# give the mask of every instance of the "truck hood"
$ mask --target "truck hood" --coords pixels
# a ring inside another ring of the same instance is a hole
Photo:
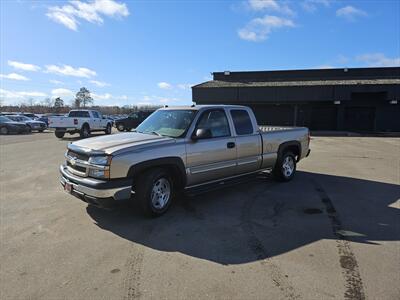
[[[135,146],[143,146],[149,144],[156,143],[160,143],[170,141],[174,141],[173,138],[141,133],[131,132],[126,133],[122,133],[90,138],[71,143],[68,148],[74,151],[80,152],[84,152],[88,154],[92,152],[97,154],[102,153],[112,154],[117,151],[121,150]]]

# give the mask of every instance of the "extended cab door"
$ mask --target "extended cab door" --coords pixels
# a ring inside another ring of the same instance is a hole
[[[209,129],[212,136],[209,138],[191,141],[186,144],[187,158],[187,175],[188,185],[194,185],[231,176],[235,174],[236,166],[236,150],[235,139],[232,135],[232,132],[224,109],[211,109],[202,112],[192,133],[197,131],[197,129]]]
[[[100,115],[97,111],[91,111],[92,116],[92,120],[91,120],[93,125],[91,125],[91,128],[95,130],[102,129],[102,119]]]
[[[235,108],[228,110],[232,119],[236,139],[237,157],[237,174],[243,174],[256,171],[261,168],[262,158],[262,142],[260,133],[258,131],[258,127],[255,121],[255,118],[253,114],[250,115],[249,110],[240,108]]]

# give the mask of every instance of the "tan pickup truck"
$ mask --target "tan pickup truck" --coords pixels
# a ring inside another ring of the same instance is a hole
[[[74,142],[68,145],[65,164],[60,166],[60,179],[65,191],[91,204],[99,206],[107,206],[121,200],[129,199],[140,202],[143,212],[151,216],[157,216],[166,212],[178,190],[196,189],[231,180],[244,176],[270,169],[277,180],[288,181],[292,179],[296,170],[296,163],[309,155],[310,134],[308,128],[268,127],[259,127],[251,109],[243,106],[223,105],[203,105],[205,106],[168,107],[157,110],[132,132],[91,138]]]

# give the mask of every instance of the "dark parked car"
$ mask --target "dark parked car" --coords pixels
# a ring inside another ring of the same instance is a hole
[[[0,132],[1,134],[18,133],[27,133],[31,131],[29,125],[28,127],[25,123],[17,122],[16,122],[4,116],[0,116]]]
[[[25,116],[33,120],[37,120],[39,117],[33,113],[22,113],[21,115]]]
[[[31,131],[35,130],[39,132],[43,132],[47,127],[46,123],[45,122],[37,121],[30,119],[30,118],[23,115],[9,115],[6,117],[16,122],[20,122],[24,123],[31,128]]]
[[[135,128],[143,122],[149,115],[153,113],[153,111],[138,111],[140,112],[135,112],[130,114],[128,117],[120,119],[115,120],[115,126],[118,130],[119,131],[129,131],[134,128]]]
[[[56,116],[62,116],[65,114],[46,114],[44,115],[43,115],[37,119],[35,120],[40,121],[46,123],[46,126],[50,125],[49,124],[49,117]]]

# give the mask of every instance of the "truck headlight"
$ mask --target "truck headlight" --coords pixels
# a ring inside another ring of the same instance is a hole
[[[106,166],[106,165],[110,165],[111,160],[111,156],[93,156],[89,158],[88,163],[90,164]]]
[[[110,177],[110,170],[108,169],[91,169],[90,167],[88,175],[90,177],[98,178],[109,179]]]

